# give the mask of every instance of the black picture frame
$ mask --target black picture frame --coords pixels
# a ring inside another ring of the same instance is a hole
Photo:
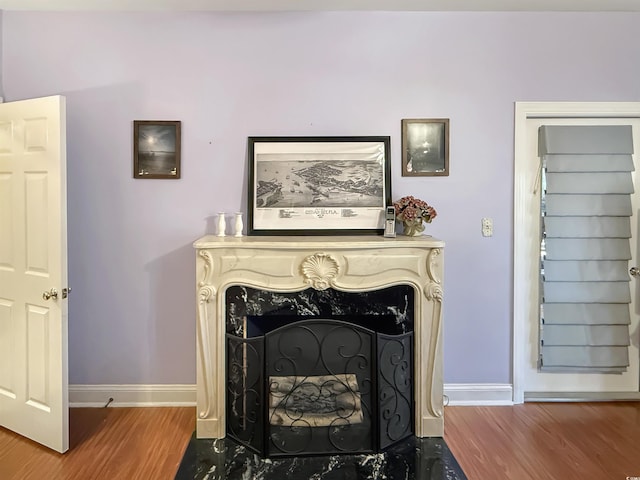
[[[350,235],[383,234],[385,207],[391,204],[390,154],[390,136],[329,136],[325,137],[248,137],[248,235]]]
[[[449,176],[449,119],[443,118],[435,118],[433,119],[402,119],[401,123],[402,131],[402,176]]]
[[[134,120],[133,125],[133,177],[139,179],[179,179],[181,175],[181,121],[150,121]]]

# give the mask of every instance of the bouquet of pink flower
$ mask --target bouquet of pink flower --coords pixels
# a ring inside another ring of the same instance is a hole
[[[423,221],[427,223],[431,223],[433,219],[438,215],[434,207],[429,205],[424,200],[417,199],[412,196],[406,196],[394,202],[394,206],[397,220],[404,222],[413,223],[417,221]]]

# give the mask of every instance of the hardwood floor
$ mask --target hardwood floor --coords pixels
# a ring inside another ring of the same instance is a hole
[[[445,439],[469,480],[624,480],[628,477],[640,476],[640,403],[528,403],[523,405],[499,407],[446,407],[445,412]],[[195,427],[195,408],[132,408],[70,409],[70,451],[61,456],[0,427],[0,479],[5,480],[154,480],[173,479],[189,439]]]
[[[529,403],[513,406],[471,407],[447,407],[445,411],[445,440],[463,470],[470,480],[512,479],[517,480],[624,480],[630,477],[640,477],[640,403]]]
[[[195,407],[180,408],[74,408],[70,410],[70,450],[64,454],[59,454],[4,429],[0,428],[0,480],[152,480],[173,479],[189,439],[195,428]]]

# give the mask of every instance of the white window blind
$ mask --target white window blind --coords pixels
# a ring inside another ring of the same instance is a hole
[[[539,154],[542,160],[543,185],[542,212],[540,331],[540,367],[541,371],[616,373],[624,372],[629,364],[628,356],[631,295],[628,270],[631,257],[630,230],[633,159],[632,126],[541,126],[539,133]]]

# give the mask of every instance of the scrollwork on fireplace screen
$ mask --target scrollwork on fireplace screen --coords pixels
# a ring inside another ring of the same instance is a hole
[[[385,335],[378,333],[378,389],[380,448],[383,449],[413,433],[413,402],[414,394],[412,376],[413,342],[413,334],[398,336]]]
[[[269,400],[269,430],[267,450],[270,456],[300,454],[369,452],[374,450],[372,430],[373,421],[371,410],[374,362],[372,358],[373,332],[349,323],[328,320],[309,320],[287,325],[265,335],[265,344]]]
[[[244,339],[227,333],[228,390],[227,395],[227,421],[229,435],[253,450],[273,457],[306,454],[367,453],[380,450],[413,434],[413,332],[387,335],[349,322],[327,319],[300,320],[275,329],[260,337]]]
[[[264,338],[260,337],[256,338],[244,339],[227,334],[227,426],[229,436],[251,449],[259,453],[264,451],[264,417],[262,405],[264,394],[263,366],[264,362]]]

